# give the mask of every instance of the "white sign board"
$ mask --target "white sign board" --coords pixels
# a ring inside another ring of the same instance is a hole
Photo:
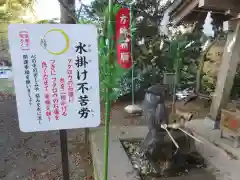
[[[99,67],[98,63],[97,34],[96,26],[90,25],[45,24],[10,24],[8,31],[9,43],[13,69],[13,74],[16,96],[19,122],[21,131],[26,132],[43,131],[92,127],[97,127],[100,123],[100,108],[99,85]]]

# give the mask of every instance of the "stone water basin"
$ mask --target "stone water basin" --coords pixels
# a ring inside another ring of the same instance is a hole
[[[164,180],[162,179],[171,180],[215,180],[217,175],[218,180],[226,180],[229,178],[223,176],[219,169],[223,170],[221,165],[218,160],[224,158],[223,154],[219,152],[216,148],[210,145],[197,143],[197,150],[206,161],[207,166],[202,168],[200,164],[196,164],[195,163],[196,167],[181,173],[177,176],[165,177],[155,177],[151,173],[146,175],[139,172],[138,166],[134,165],[133,160],[130,153],[126,149],[123,145],[124,140],[134,144],[136,144],[132,146],[137,146],[139,140],[143,139],[146,135],[148,131],[147,127],[143,126],[139,126],[127,127],[125,126],[121,127],[118,126],[110,128],[109,137],[109,152],[108,179],[111,180]],[[104,128],[101,127],[96,129],[92,129],[90,135],[91,150],[93,162],[95,178],[97,180],[104,180],[104,155]],[[136,149],[140,149],[136,147],[133,147],[132,155]],[[149,166],[147,160],[145,164],[144,166]],[[148,168],[145,168],[145,172],[147,172]],[[144,162],[144,159],[140,160]],[[134,159],[139,160],[140,158]]]
[[[151,179],[158,180],[164,179],[169,180],[189,180],[187,179],[202,180],[203,178],[206,180],[214,180],[216,179],[214,175],[213,175],[207,170],[207,166],[204,160],[199,153],[195,153],[188,156],[187,161],[187,162],[184,166],[184,167],[178,169],[167,175],[161,175],[157,173],[156,172],[149,162],[148,158],[145,156],[141,148],[141,144],[143,140],[144,139],[124,139],[126,140],[121,140],[121,143],[126,152],[127,155],[130,160],[133,167],[138,173],[138,174],[142,180],[153,180]],[[161,162],[163,163],[159,163],[159,167],[160,166],[165,163]]]

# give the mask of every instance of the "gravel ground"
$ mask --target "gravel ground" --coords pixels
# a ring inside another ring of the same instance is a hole
[[[16,105],[16,101],[13,99],[4,100],[0,97],[0,170],[0,180],[62,180],[61,163],[61,159],[59,135],[58,131],[35,133],[24,133],[20,132],[18,125]],[[92,179],[91,156],[90,158],[88,147],[84,147],[84,137],[83,130],[77,129],[79,130],[68,130],[69,161],[70,165],[70,180],[76,180]]]

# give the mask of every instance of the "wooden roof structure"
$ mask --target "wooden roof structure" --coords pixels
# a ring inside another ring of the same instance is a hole
[[[170,18],[173,24],[177,25],[181,23],[182,22],[187,23],[191,23],[195,21],[200,20],[203,18],[205,19],[207,13],[211,11],[212,13],[219,14],[222,20],[222,17],[224,21],[226,21],[233,18],[237,16],[240,11],[240,0],[176,0],[169,6],[168,10]]]
[[[220,24],[224,21],[228,21],[229,25],[232,25],[232,33],[228,33],[228,39],[226,42],[225,47],[223,51],[222,60],[222,64],[219,68],[220,73],[218,75],[214,96],[212,98],[212,102],[209,115],[210,119],[214,120],[214,124],[213,128],[219,128],[219,120],[221,116],[221,109],[227,106],[228,100],[230,96],[232,87],[234,83],[234,80],[239,64],[240,55],[239,57],[240,41],[240,15],[239,17],[240,9],[240,0],[176,0],[168,7],[167,12],[170,17],[171,22],[176,25],[180,24],[181,22],[186,23],[191,23],[198,21],[200,25],[205,19],[208,12],[212,12],[211,16],[214,21],[216,26]]]

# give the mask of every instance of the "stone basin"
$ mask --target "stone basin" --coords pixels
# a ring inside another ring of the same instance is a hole
[[[204,161],[204,160],[199,153],[195,152],[190,153],[187,155],[178,155],[182,157],[182,158],[180,162],[178,161],[180,160],[175,160],[172,165],[168,172],[166,172],[162,174],[155,171],[149,160],[145,155],[142,148],[141,147],[143,140],[144,139],[128,139],[126,140],[120,140],[129,158],[134,169],[138,172],[139,176],[143,179],[154,178],[159,177],[159,179],[163,177],[167,178],[174,177],[185,176],[189,174],[189,172],[195,171],[196,172],[201,172],[205,174],[205,178],[207,176],[212,176],[208,172],[204,172],[204,169],[207,167]],[[165,161],[159,161],[158,163],[158,167],[160,171],[164,168]],[[182,161],[184,159],[187,161]]]
[[[109,137],[109,159],[108,180],[138,180],[142,179],[147,180],[154,179],[151,177],[142,177],[136,169],[134,169],[132,163],[127,154],[121,142],[123,140],[142,139],[146,136],[147,132],[147,127],[143,126],[136,126],[132,127],[111,127]],[[219,174],[218,164],[216,164],[212,159],[218,158],[222,158],[222,155],[213,151],[215,151],[214,147],[210,147],[206,148],[204,144],[196,143],[197,148],[202,157],[206,160],[207,168],[194,169],[185,174],[181,176],[173,177],[166,177],[154,178],[156,180],[166,179],[167,180],[186,180],[190,179],[199,180],[205,179],[206,180],[215,180],[216,174]],[[103,180],[104,164],[104,128],[100,127],[102,128],[92,129],[90,137],[91,147],[94,169],[94,175],[96,180]],[[224,180],[224,178],[219,177],[217,178]],[[214,155],[219,156],[213,158]]]

